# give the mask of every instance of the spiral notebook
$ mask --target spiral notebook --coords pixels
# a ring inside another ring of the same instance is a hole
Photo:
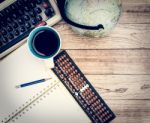
[[[61,82],[52,71],[47,69],[42,61],[32,56],[28,50],[27,43],[2,60],[0,62],[0,75],[1,73],[0,80],[0,123],[51,123],[90,123],[91,121],[67,90]],[[51,77],[52,79],[44,83],[43,83],[28,87],[19,89],[16,89],[15,86],[22,83],[43,78],[48,78]]]

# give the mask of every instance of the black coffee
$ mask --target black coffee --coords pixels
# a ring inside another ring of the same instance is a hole
[[[39,55],[43,57],[48,57],[54,55],[58,50],[60,46],[60,41],[59,37],[56,32],[49,30],[44,30],[37,32],[34,37],[33,39],[33,43],[32,47],[33,45],[33,50]]]

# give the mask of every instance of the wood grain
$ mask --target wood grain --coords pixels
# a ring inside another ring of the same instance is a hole
[[[119,23],[124,24],[130,24],[128,23],[136,24],[134,23],[139,24],[150,24],[150,20],[149,22],[150,16],[150,0],[122,0],[123,11],[121,19],[120,19]]]
[[[99,93],[104,99],[113,100],[142,100],[149,100],[150,102],[150,76],[148,75],[86,75],[87,77]]]
[[[60,33],[62,40],[62,48],[65,49],[138,49],[136,48],[143,49],[150,49],[150,24],[118,24],[117,26],[109,36],[104,38],[91,38],[83,36],[81,36],[72,31],[69,26],[63,22],[59,24],[59,27],[57,24],[56,28]]]
[[[74,59],[76,63],[81,69],[85,74],[150,74],[150,51],[148,50],[67,50],[70,55]]]
[[[110,100],[106,100],[106,102],[110,105],[112,109],[116,114],[117,117],[116,118],[112,123],[149,123],[150,119],[150,101],[148,100],[112,100],[114,101]]]

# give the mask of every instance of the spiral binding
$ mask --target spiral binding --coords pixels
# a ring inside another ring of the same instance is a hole
[[[20,118],[26,113],[38,104],[45,98],[49,95],[51,94],[49,93],[53,93],[53,91],[57,89],[59,86],[60,81],[54,80],[54,81],[50,83],[51,84],[47,86],[40,91],[27,101],[22,105],[15,110],[15,111],[8,115],[8,117],[5,117],[2,121],[1,119],[1,123],[8,123],[12,121],[13,122],[14,122]]]

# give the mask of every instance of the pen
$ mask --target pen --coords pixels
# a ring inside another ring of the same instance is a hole
[[[16,86],[16,88],[22,88],[33,85],[45,82],[48,80],[52,79],[50,78],[44,78],[46,79],[42,79],[33,81],[19,85]]]

